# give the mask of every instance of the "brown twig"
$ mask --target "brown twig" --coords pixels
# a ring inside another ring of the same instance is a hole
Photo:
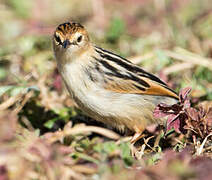
[[[172,73],[181,71],[192,68],[193,66],[194,68],[194,64],[189,63],[185,62],[186,63],[175,64],[166,68],[164,68],[163,73],[166,75],[168,75]]]
[[[112,131],[101,127],[91,126],[87,126],[80,124],[76,126],[75,126],[72,128],[66,128],[62,131],[57,131],[57,132],[52,135],[54,136],[49,137],[48,140],[51,143],[55,142],[62,139],[66,136],[71,135],[83,134],[93,132],[104,136],[108,138],[116,140],[120,138],[120,136],[116,133]]]
[[[0,104],[0,111],[6,110],[8,108],[14,104],[25,95],[21,93],[19,94],[18,94],[15,96],[13,96],[8,99],[4,102]]]
[[[167,55],[166,56],[179,60],[192,64],[196,65],[203,66],[211,70],[212,70],[212,60],[211,58],[207,58],[195,55],[196,54],[188,55],[182,54],[174,52],[167,50],[166,50],[163,52]]]

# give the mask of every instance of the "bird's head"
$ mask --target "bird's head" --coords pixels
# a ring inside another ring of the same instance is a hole
[[[81,24],[73,22],[69,22],[61,24],[60,24],[56,29],[54,33],[53,40],[53,46],[55,55],[57,59],[65,58],[66,59],[68,55],[68,59],[73,59],[69,57],[74,57],[78,56],[84,52],[88,47],[90,43],[88,34],[86,30]]]

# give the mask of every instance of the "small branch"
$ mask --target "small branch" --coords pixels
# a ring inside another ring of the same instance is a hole
[[[6,109],[7,109],[14,104],[23,96],[25,95],[21,93],[19,94],[18,94],[15,96],[13,96],[8,99],[4,102],[0,104],[0,111],[2,111]]]
[[[194,68],[194,64],[189,63],[185,62],[186,63],[175,64],[166,68],[164,68],[163,73],[166,75],[168,75],[175,72],[181,71],[192,68],[193,66]]]
[[[119,139],[121,137],[118,134],[110,130],[104,128],[93,126],[85,126],[84,124],[80,124],[76,126],[75,126],[72,128],[66,128],[62,131],[58,131],[54,133],[52,133],[50,137],[47,137],[47,141],[50,141],[48,142],[53,143],[64,138],[65,136],[72,135],[83,134],[93,132],[115,140]]]
[[[195,55],[195,54],[191,56],[189,55],[180,54],[178,53],[166,50],[164,50],[164,52],[166,55],[166,56],[179,60],[192,64],[197,65],[203,66],[211,70],[212,70],[212,59],[199,56]]]

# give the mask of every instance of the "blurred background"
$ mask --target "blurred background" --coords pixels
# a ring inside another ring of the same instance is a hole
[[[190,85],[193,89],[193,97],[203,97],[207,99],[212,99],[211,91],[212,87],[212,77],[211,73],[212,67],[212,3],[208,0],[188,0],[184,1],[178,0],[79,0],[1,0],[0,7],[0,80],[1,85],[21,83],[22,80],[30,81],[30,73],[36,71],[38,76],[48,72],[49,73],[55,70],[55,62],[52,51],[52,45],[51,41],[53,32],[58,24],[68,21],[75,21],[79,22],[85,26],[90,34],[92,41],[99,46],[108,49],[121,55],[140,65],[145,69],[159,75],[165,81],[177,91],[181,88]]]
[[[99,125],[81,114],[80,111],[73,108],[74,103],[70,98],[64,87],[57,69],[52,50],[52,36],[55,29],[59,24],[69,21],[77,21],[87,28],[93,43],[120,55],[139,65],[144,69],[155,74],[165,81],[172,88],[178,92],[183,87],[192,87],[191,97],[194,105],[206,101],[211,108],[212,99],[212,0],[66,0],[0,0],[0,148],[0,179],[70,179],[82,179],[89,176],[95,179],[118,179],[138,179],[142,173],[147,173],[146,180],[152,180],[151,176],[166,179],[194,179],[194,170],[199,178],[204,177],[211,179],[212,173],[210,177],[206,175],[211,173],[212,162],[208,158],[196,160],[203,165],[197,166],[194,162],[193,166],[187,165],[193,155],[170,153],[168,152],[157,168],[150,166],[158,163],[164,156],[162,150],[170,148],[177,152],[182,150],[188,144],[194,144],[195,150],[201,153],[207,136],[204,140],[187,139],[182,135],[163,140],[161,144],[153,148],[147,144],[142,145],[144,159],[135,162],[130,153],[129,143],[118,141],[108,141],[109,132],[102,131],[102,136],[82,131],[84,126],[78,122],[88,122],[92,125]],[[72,124],[78,134],[67,134],[65,130],[72,129]],[[211,151],[211,141],[209,141],[207,151]],[[137,171],[144,168],[151,171]]]
[[[1,0],[0,7],[0,70],[0,83],[4,85],[16,83],[29,73],[36,71],[39,75],[48,72],[54,71],[55,67],[55,63],[52,51],[52,45],[51,41],[53,32],[58,24],[68,21],[75,21],[79,22],[85,26],[90,34],[92,41],[99,46],[106,48],[123,56],[127,57],[135,63],[139,64],[145,69],[154,73],[159,74],[161,78],[168,82],[170,86],[178,90],[185,86],[192,86],[194,97],[207,96],[206,98],[212,99],[211,91],[212,75],[211,76],[212,64],[211,60],[212,54],[212,3],[208,0],[189,0],[185,1],[177,0],[83,0],[20,0]],[[174,80],[169,82],[170,78]]]
[[[56,27],[60,24],[69,21],[74,21],[79,22],[86,27],[90,35],[92,42],[99,46],[110,50],[122,56],[139,65],[144,69],[157,75],[167,83],[172,88],[179,92],[180,89],[186,87],[192,87],[192,102],[198,104],[200,99],[202,101],[212,100],[212,3],[208,0],[189,0],[185,1],[177,0],[79,0],[1,0],[0,9],[0,87],[0,101],[3,102],[25,90],[31,90],[39,92],[32,104],[24,107],[19,113],[20,117],[24,116],[39,127],[43,126],[44,121],[46,127],[52,127],[57,118],[55,120],[55,113],[60,116],[64,113],[63,109],[67,107],[72,107],[74,104],[67,94],[57,70],[55,61],[52,50],[52,35]],[[42,114],[41,123],[37,120],[37,114]],[[10,103],[2,109],[12,106]],[[65,117],[67,122],[71,115]],[[30,110],[33,110],[33,115],[30,115]],[[43,113],[48,109],[50,113]],[[70,111],[66,109],[65,112]]]

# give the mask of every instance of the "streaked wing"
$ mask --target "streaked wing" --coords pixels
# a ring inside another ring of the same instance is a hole
[[[99,57],[94,57],[98,63],[98,67],[97,69],[102,73],[103,71],[104,79],[104,88],[112,91],[121,93],[142,94],[152,95],[167,96],[172,97],[178,99],[177,95],[174,91],[167,87],[165,83],[155,76],[145,71],[138,66],[123,58],[117,55],[98,47],[95,47],[96,52],[99,54]]]

